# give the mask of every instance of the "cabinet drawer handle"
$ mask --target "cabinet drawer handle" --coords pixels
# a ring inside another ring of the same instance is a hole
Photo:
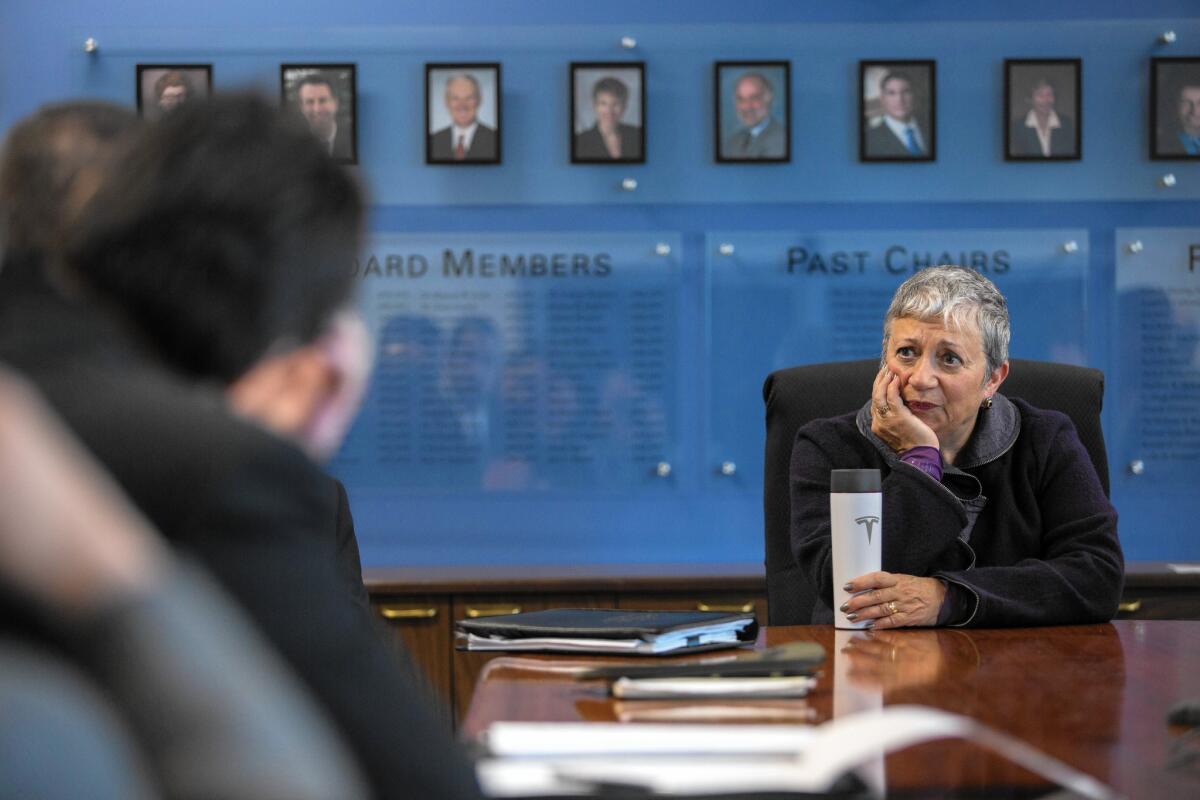
[[[379,612],[384,619],[395,620],[430,619],[437,617],[438,609],[431,607],[419,607],[388,605],[379,606]]]
[[[467,617],[472,619],[521,613],[521,606],[509,604],[469,606],[465,610]]]
[[[1141,598],[1136,600],[1123,602],[1119,603],[1118,611],[1121,613],[1135,613],[1140,610],[1142,603]]]
[[[734,603],[726,604],[698,602],[696,607],[699,612],[713,611],[732,613],[749,613],[754,611],[754,604],[752,601],[740,604]]]

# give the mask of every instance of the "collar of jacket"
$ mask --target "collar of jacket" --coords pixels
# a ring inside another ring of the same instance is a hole
[[[962,471],[988,463],[1002,456],[1013,446],[1020,432],[1020,415],[1014,404],[1001,394],[995,393],[992,408],[981,408],[978,413],[975,427],[970,438],[953,465],[943,464],[946,475],[963,476],[975,482],[977,496],[981,490],[978,480]],[[871,403],[869,399],[856,415],[856,425],[861,434],[881,452],[891,468],[899,461],[899,455],[871,430]],[[954,492],[962,499],[966,499],[970,493]]]

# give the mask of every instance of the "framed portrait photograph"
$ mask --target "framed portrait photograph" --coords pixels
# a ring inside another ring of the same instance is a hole
[[[570,159],[572,163],[604,164],[609,163],[644,163],[646,105],[644,88],[645,66],[643,62],[572,62],[569,66],[571,92],[570,103]]]
[[[147,120],[155,120],[187,102],[207,98],[212,90],[212,64],[137,64],[136,69],[136,84],[137,108],[140,115]]]
[[[1005,76],[1004,103],[1004,157],[1010,161],[1061,161],[1082,159],[1081,59],[1006,59],[1004,63]]]
[[[929,60],[870,61],[859,61],[860,117],[860,162],[928,162],[936,160],[936,61]]]
[[[501,64],[493,62],[473,62],[469,63],[429,63],[425,64],[426,164],[465,165],[499,164],[501,160]]]
[[[1150,115],[1150,158],[1157,160],[1181,160],[1200,159],[1200,57],[1151,58],[1150,86],[1151,90]]]
[[[786,163],[790,161],[790,63],[786,61],[720,61],[714,63],[715,159],[718,163]]]
[[[341,163],[358,164],[356,132],[356,64],[341,63],[337,64],[281,64],[281,96],[284,107],[294,110],[304,118],[313,134],[326,148],[331,157]]]

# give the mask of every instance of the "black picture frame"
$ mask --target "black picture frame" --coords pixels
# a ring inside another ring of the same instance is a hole
[[[859,162],[922,163],[935,162],[937,157],[936,61],[929,59],[909,59],[905,60],[860,60],[858,80],[859,108]],[[907,80],[912,97],[909,115],[916,123],[916,131],[913,135],[920,152],[910,152],[902,139],[886,127],[882,82],[891,82],[895,77]]]
[[[1200,145],[1185,143],[1184,137],[1188,136],[1187,123],[1184,119],[1185,112],[1194,120],[1200,121],[1200,57],[1161,57],[1150,59],[1149,149],[1151,160],[1184,161],[1200,159]],[[1200,129],[1196,129],[1197,136],[1192,139],[1200,138]],[[1190,146],[1195,152],[1188,152]]]
[[[645,62],[623,61],[598,62],[591,61],[569,63],[569,79],[570,95],[568,125],[570,160],[571,164],[640,164],[646,162],[646,113]],[[617,157],[610,156],[600,132],[595,113],[602,94],[614,100],[619,99],[617,92],[626,91],[624,104],[618,115],[618,140],[622,153]],[[637,124],[627,123],[629,111],[636,109]],[[613,86],[614,91],[604,91],[605,81],[616,81],[619,86]]]
[[[1004,157],[1006,161],[1043,162],[1082,160],[1082,61],[1078,58],[1054,59],[1004,59],[1004,92],[1002,98],[1002,118],[1004,122]],[[1047,88],[1052,110],[1060,126],[1050,129],[1048,141],[1043,145],[1035,127],[1029,127],[1029,120],[1034,119],[1036,103],[1044,101]],[[1063,109],[1070,106],[1070,115]]]
[[[280,65],[280,94],[282,106],[304,117],[319,139],[320,135],[314,127],[323,111],[317,108],[310,116],[303,107],[301,91],[306,82],[315,79],[329,87],[336,103],[333,115],[336,126],[333,139],[327,143],[331,157],[339,163],[358,164],[357,137],[358,123],[357,118],[356,63],[285,63]]]
[[[500,62],[427,62],[425,68],[425,163],[429,165],[462,166],[499,165],[502,160],[502,99],[501,66]],[[452,140],[454,123],[449,108],[448,84],[453,80],[464,77],[475,82],[478,93],[473,111],[473,121],[478,123],[469,146],[461,158],[456,156]]]
[[[163,99],[159,94],[170,93],[169,99],[175,99],[180,103],[193,99],[207,98],[212,93],[213,81],[213,67],[211,63],[169,64],[149,63],[136,65],[135,82],[136,108],[140,116],[151,121],[159,118],[177,102],[164,107]],[[177,100],[179,88],[183,90],[184,100]]]
[[[785,60],[754,60],[750,61],[716,61],[713,66],[714,160],[722,164],[782,164],[791,162],[791,97],[790,62]],[[755,136],[750,134],[750,126],[738,117],[736,94],[743,77],[756,76],[766,81],[772,98],[767,101],[767,127]],[[776,125],[783,129],[776,134]]]

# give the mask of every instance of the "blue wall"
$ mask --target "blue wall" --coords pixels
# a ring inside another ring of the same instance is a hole
[[[1194,2],[965,3],[957,2],[594,2],[465,0],[454,4],[456,19],[448,26],[445,3],[359,2],[330,11],[328,3],[296,0],[283,18],[276,4],[7,1],[0,8],[0,126],[5,127],[43,102],[84,94],[133,103],[133,67],[138,62],[212,61],[218,87],[251,83],[274,95],[281,61],[353,61],[359,63],[360,161],[375,200],[371,227],[378,232],[679,232],[685,271],[702,273],[708,231],[785,231],[1078,228],[1088,232],[1087,363],[1111,371],[1115,350],[1115,233],[1119,227],[1200,227],[1200,164],[1152,162],[1146,157],[1147,60],[1154,55],[1200,55],[1200,7]],[[447,540],[437,535],[453,502],[397,497],[386,503],[364,502],[359,521],[367,563],[470,561],[501,557],[514,561],[592,560],[597,562],[755,560],[760,554],[761,512],[756,486],[714,496],[694,474],[672,498],[609,497],[610,511],[598,520],[595,505],[577,497],[493,498],[461,513],[464,529],[473,514],[504,516],[509,545],[500,556],[484,545],[493,527]],[[421,134],[423,61],[498,60],[504,63],[504,163],[498,167],[452,170],[424,167]],[[859,58],[938,59],[939,159],[936,164],[859,165],[853,88]],[[1084,160],[1058,164],[1008,164],[1001,159],[1001,63],[1005,57],[1083,58]],[[711,158],[711,60],[781,58],[792,62],[793,162],[779,167],[716,165]],[[648,163],[627,168],[568,165],[566,139],[567,61],[631,59],[647,61]],[[1152,510],[1158,499],[1193,504],[1182,492],[1148,500],[1142,490],[1122,505],[1123,464],[1113,464],[1114,497],[1123,513],[1125,545],[1131,558],[1200,559],[1200,545],[1181,531],[1162,528]],[[706,428],[702,400],[682,411],[683,456],[699,459]],[[681,383],[707,387],[713,378],[701,354],[684,352],[678,365]],[[704,286],[696,283],[684,298],[684,321],[703,329]],[[1179,43],[1164,48],[1155,37],[1167,27],[1178,31]],[[1180,180],[1173,190],[1160,189],[1156,179],[1169,170]],[[101,42],[98,55],[84,55],[81,42],[91,35]],[[639,179],[637,192],[620,192],[616,184],[626,175]],[[1121,411],[1110,402],[1105,421],[1111,436]],[[639,39],[632,53],[616,45],[622,34]]]

